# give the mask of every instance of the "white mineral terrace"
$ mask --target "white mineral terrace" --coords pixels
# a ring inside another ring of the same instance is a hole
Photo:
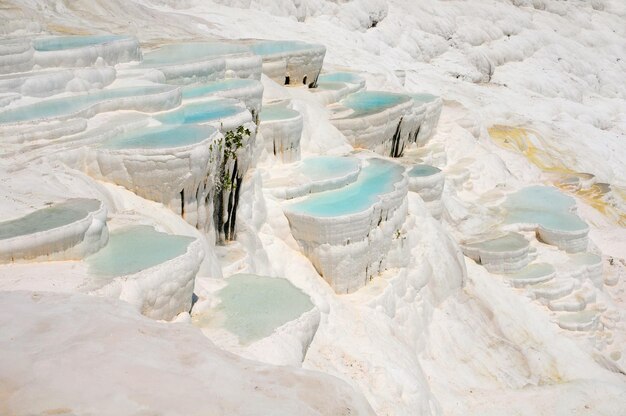
[[[200,327],[205,335],[219,346],[248,358],[280,365],[300,365],[312,340],[320,321],[320,312],[313,304],[308,296],[294,286],[287,279],[266,277],[246,274],[239,274],[228,277],[225,281],[217,280],[211,282],[203,281],[206,286],[209,282],[213,287],[207,289],[207,297],[212,300],[205,305],[195,305],[192,317],[195,326]]]
[[[415,103],[416,111],[421,121],[419,131],[414,140],[415,143],[419,146],[424,146],[432,137],[435,134],[438,122],[442,111],[443,103],[441,98],[430,94],[417,94],[413,93],[409,94]]]
[[[187,85],[182,90],[182,97],[184,100],[191,101],[195,99],[200,99],[211,96],[235,99],[244,102],[247,108],[255,118],[260,114],[263,94],[263,84],[257,80],[251,79],[240,79],[234,78],[208,83]]]
[[[408,95],[377,91],[360,91],[350,95],[331,108],[332,110],[331,121],[350,141],[354,147],[372,150],[382,155],[396,157],[401,156],[405,148],[418,132],[419,120],[412,116],[414,103]]]
[[[445,177],[442,171],[435,167],[428,165],[420,164],[412,167],[407,171],[408,181],[410,191],[418,193],[426,204],[432,216],[438,219],[441,217],[442,209],[441,196],[443,192]]]
[[[114,82],[117,73],[113,67],[87,67],[89,68],[52,69],[5,75],[0,75],[0,93],[12,93],[17,94],[17,99],[21,96],[45,97],[65,92],[81,92],[97,88],[103,88]]]
[[[574,199],[564,195],[556,188],[535,186],[526,188],[514,194],[509,195],[503,206],[507,212],[505,222],[509,224],[518,224],[519,229],[535,229],[539,239],[569,252],[577,252],[586,251],[588,244],[588,225],[575,214],[576,204]]]
[[[318,85],[311,91],[316,93],[316,97],[325,104],[332,104],[337,102],[349,95],[365,88],[366,83],[364,78],[355,73],[341,72],[334,72],[320,75],[318,79]]]
[[[42,261],[80,259],[97,251],[106,244],[108,237],[108,230],[106,224],[107,211],[100,200],[76,198],[38,209],[21,217],[6,220],[0,223],[0,263],[27,261]]]
[[[108,65],[113,65],[125,62],[141,60],[141,53],[138,40],[130,36],[104,35],[90,35],[88,36],[74,36],[40,37],[29,40],[20,40],[0,43],[0,73],[13,73],[29,71],[34,68],[51,67],[88,67],[99,61]]]
[[[173,211],[179,214],[189,223],[200,229],[206,228],[211,220],[212,208],[206,201],[212,201],[212,183],[217,180],[219,167],[222,157],[218,149],[219,143],[223,138],[222,134],[213,127],[206,125],[186,124],[182,125],[166,125],[136,129],[129,132],[116,135],[96,145],[89,151],[85,165],[87,173],[94,177],[120,185],[147,199],[162,203]]]
[[[3,0],[0,10],[0,366],[0,415],[6,415],[365,416],[565,415],[622,416],[626,407],[626,194],[624,129],[626,9],[620,0],[565,2],[559,0],[469,1],[407,0],[106,0]]]
[[[260,40],[248,42],[252,52],[260,56],[263,61],[263,73],[276,82],[282,85],[301,85],[314,87],[316,83],[321,70],[326,50],[325,46],[317,44],[312,44],[296,41],[268,41]]]
[[[149,86],[131,87],[100,90],[96,92],[61,98],[53,98],[40,101],[27,105],[20,106],[0,112],[0,128],[4,125],[27,125],[42,121],[63,120],[74,118],[90,118],[99,113],[126,110],[133,110],[145,112],[157,112],[173,108],[179,105],[181,101],[181,90],[173,86],[159,85],[151,85]]]
[[[171,125],[191,124],[210,125],[224,132],[234,129],[241,125],[251,124],[254,121],[251,114],[246,108],[244,104],[237,100],[224,98],[208,98],[201,100],[195,100],[183,103],[181,106],[171,111],[160,114],[155,117],[160,123]]]
[[[259,130],[263,136],[266,149],[284,163],[289,163],[299,161],[301,152],[300,143],[303,125],[303,119],[300,113],[287,107],[286,104],[275,104],[273,105],[265,105],[260,114],[260,119]]]
[[[163,46],[145,54],[142,62],[137,65],[127,65],[124,69],[136,74],[150,74],[149,68],[159,72],[165,81],[183,84],[195,82],[203,82],[214,81],[226,78],[241,78],[260,79],[261,73],[261,58],[242,45],[222,42],[197,42],[193,43],[177,43]]]
[[[141,52],[138,40],[130,36],[120,36],[108,35],[43,37],[34,39],[32,43],[34,51],[33,60],[34,65],[41,67],[84,67],[92,65],[100,60],[109,65],[132,61],[137,61],[141,59]]]
[[[119,298],[131,304],[142,314],[151,318],[169,320],[184,312],[188,312],[191,308],[194,280],[204,256],[200,242],[193,238],[162,233],[149,226],[127,226],[111,232],[108,244],[98,252],[86,258],[90,273],[96,281],[90,286],[99,286],[90,293],[102,296]]]
[[[469,242],[462,245],[464,254],[494,273],[511,273],[519,271],[529,263],[529,242],[521,235],[517,233],[511,232],[499,237],[486,239],[481,241]]]
[[[390,248],[395,235],[406,220],[406,204],[407,182],[402,166],[380,159],[367,159],[356,181],[336,190],[317,193],[299,200],[285,204],[285,213],[290,223],[292,234],[318,271],[337,293],[352,292],[365,285],[368,279],[386,269],[386,255]]]
[[[270,189],[273,195],[282,199],[290,199],[303,196],[307,194],[337,189],[345,186],[357,180],[362,164],[359,158],[336,156],[319,156],[307,158],[285,170],[275,177],[270,178],[264,183],[265,187]]]

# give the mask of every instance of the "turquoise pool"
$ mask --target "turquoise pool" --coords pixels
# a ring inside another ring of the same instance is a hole
[[[416,165],[408,171],[408,177],[424,177],[433,175],[442,171],[437,168],[430,165],[420,164],[422,165]]]
[[[111,149],[171,148],[185,146],[201,142],[205,140],[215,133],[216,129],[210,126],[187,124],[189,125],[171,125],[151,127],[123,134],[118,136],[103,143],[101,147]]]
[[[242,344],[246,344],[267,337],[277,328],[290,321],[294,320],[314,307],[309,297],[285,279],[265,277],[248,274],[239,274],[226,279],[227,285],[217,293],[221,301],[217,308],[218,314],[222,315],[224,328],[237,336]]]
[[[246,110],[239,106],[235,100],[221,99],[209,101],[197,102],[185,104],[176,109],[155,117],[163,123],[170,124],[180,124],[201,123],[213,121],[232,116],[233,116]]]
[[[282,105],[264,105],[259,117],[261,121],[266,121],[279,120],[290,119],[298,117],[300,114],[299,112],[288,108]]]
[[[133,39],[127,36],[109,35],[95,35],[91,36],[59,36],[33,39],[33,46],[35,50],[44,52],[47,51],[55,51],[71,49],[102,44],[125,39]]]
[[[508,223],[525,223],[538,224],[547,229],[567,231],[577,231],[587,229],[587,224],[576,215],[570,211],[576,204],[574,199],[561,193],[557,188],[541,186],[532,186],[523,189],[513,194],[508,196],[503,206],[507,211],[507,215],[505,221]]]
[[[196,239],[194,238],[157,232],[152,226],[129,226],[110,233],[108,244],[97,253],[86,258],[90,273],[98,276],[109,277],[121,276],[136,273],[140,271],[157,265],[185,254],[189,245]]]
[[[182,43],[165,45],[159,48],[144,54],[142,65],[150,67],[180,64],[196,62],[208,59],[212,59],[221,57],[225,55],[241,54],[250,52],[249,48],[242,45],[233,44],[218,42],[192,42],[190,43]]]
[[[325,82],[336,83],[349,83],[358,84],[363,82],[363,78],[357,74],[348,72],[336,72],[330,73],[320,75],[317,82],[322,82],[327,83]]]
[[[330,179],[337,177],[342,177],[359,169],[360,162],[356,158],[333,156],[320,156],[304,159],[298,169],[298,171],[314,182]]]
[[[402,179],[404,168],[394,163],[385,161],[381,159],[368,159],[369,164],[362,169],[357,180],[340,189],[313,194],[301,201],[289,206],[288,210],[295,213],[319,217],[332,217],[352,214],[364,211],[378,201],[380,195],[393,191],[396,183]]]
[[[299,41],[260,41],[249,45],[251,50],[258,55],[270,55],[282,53],[293,52],[315,48],[315,45]]]
[[[350,117],[353,117],[376,113],[388,108],[390,108],[410,100],[408,96],[401,94],[377,91],[359,91],[348,96],[340,102],[343,106],[354,110],[355,114]]]
[[[259,83],[259,81],[247,79],[240,79],[234,78],[203,84],[190,85],[183,87],[182,92],[183,99],[190,99],[208,96],[217,92],[250,87],[256,87]]]
[[[162,85],[134,87],[105,90],[62,98],[43,100],[33,104],[15,108],[15,109],[0,112],[0,123],[10,123],[31,121],[41,119],[51,118],[74,114],[86,109],[100,102],[115,99],[126,98],[136,96],[155,94],[171,91],[174,87]]]
[[[101,205],[100,201],[93,199],[76,198],[45,208],[35,211],[23,217],[8,221],[0,222],[0,240],[32,234],[57,228],[79,221],[87,217],[90,213],[99,209]]]
[[[424,103],[429,103],[435,101],[438,97],[434,95],[426,93],[416,93],[414,94],[409,94],[409,95],[415,102],[419,104]]]

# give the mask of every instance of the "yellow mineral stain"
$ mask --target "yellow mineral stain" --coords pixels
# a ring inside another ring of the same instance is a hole
[[[617,224],[623,227],[626,227],[626,213],[620,210],[619,206],[626,206],[626,199],[624,199],[624,191],[614,186],[606,187],[605,184],[595,184],[587,189],[580,189],[574,193],[589,205],[593,207],[604,215],[613,218]],[[607,195],[610,191],[614,199],[621,199],[620,203],[611,203],[607,199]]]
[[[57,35],[91,35],[92,33],[85,29],[65,26],[63,25],[50,23],[47,26],[48,31]]]
[[[555,185],[565,191],[573,193],[589,205],[593,207],[604,215],[612,219],[621,226],[626,226],[626,213],[621,207],[626,206],[626,190],[607,184],[595,184],[587,188],[574,187],[571,179],[589,180],[592,176],[586,173],[576,172],[564,165],[562,161],[554,158],[549,150],[554,154],[559,154],[558,149],[551,149],[548,143],[544,142],[538,132],[529,128],[517,126],[495,125],[487,130],[493,141],[505,149],[522,154],[532,163],[543,171],[556,175]],[[613,197],[614,201],[607,197],[609,193]]]

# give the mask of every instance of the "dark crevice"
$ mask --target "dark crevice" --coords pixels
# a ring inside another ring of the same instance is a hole
[[[307,85],[307,76],[305,75],[303,79],[303,84],[306,85]]]
[[[198,296],[194,293],[192,293],[192,299],[191,306],[189,312],[190,314],[192,310],[194,305],[196,304],[199,299]]]
[[[290,83],[290,78],[291,77],[287,76],[285,78],[285,85],[289,85]]]
[[[420,131],[422,125],[420,124],[414,134],[411,141],[413,143],[417,143],[417,138]]]
[[[391,151],[390,156],[395,158],[401,156],[404,149],[404,145],[400,150],[401,132],[401,127],[403,118],[400,118],[396,130],[392,139],[392,147]]]
[[[235,204],[235,196],[237,189],[233,189],[236,185],[236,178],[238,167],[236,158],[235,161],[232,175],[231,176],[231,186],[229,190],[228,197],[228,204],[226,214],[227,214],[227,218],[223,228],[224,236],[227,241],[231,240],[231,229],[234,229],[233,220],[233,208]]]
[[[234,191],[235,195],[234,196],[234,201],[231,213],[230,215],[232,219],[229,223],[229,227],[228,238],[230,240],[235,240],[235,235],[236,217],[239,199],[239,195],[243,179],[244,178],[240,177],[236,178],[236,179],[236,187]]]
[[[313,81],[314,82],[309,83],[308,87],[311,88],[316,88],[318,83],[319,73],[318,73]]]
[[[184,189],[180,191],[181,207],[181,216],[184,217],[185,211],[185,202],[184,193]]]

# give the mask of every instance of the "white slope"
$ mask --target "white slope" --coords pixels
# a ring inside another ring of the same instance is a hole
[[[589,347],[586,333],[575,337],[557,327],[548,311],[473,263],[460,260],[454,239],[478,233],[492,226],[489,209],[482,203],[531,183],[542,183],[552,178],[524,156],[500,148],[490,139],[487,129],[494,125],[523,127],[536,132],[533,145],[540,150],[542,163],[563,171],[586,172],[621,189],[626,186],[626,10],[621,0],[568,1],[547,0],[473,1],[400,0],[335,2],[322,0],[210,2],[202,0],[72,1],[10,1],[0,16],[13,19],[2,31],[16,34],[42,29],[51,33],[111,32],[135,34],[147,47],[177,40],[212,38],[247,38],[298,39],[326,45],[325,69],[350,69],[364,72],[370,89],[401,90],[401,83],[396,71],[405,71],[407,90],[430,92],[442,96],[446,102],[437,134],[428,152],[416,155],[443,168],[451,184],[443,193],[449,221],[442,226],[433,220],[417,196],[409,204],[411,219],[404,230],[414,249],[407,268],[387,271],[367,289],[346,297],[337,297],[300,252],[278,202],[262,188],[262,179],[268,174],[271,158],[250,174],[241,195],[239,246],[245,253],[239,266],[249,272],[286,277],[312,297],[322,313],[322,322],[302,366],[338,376],[360,390],[378,415],[450,414],[623,415],[626,380],[620,368]],[[303,154],[344,153],[349,147],[335,128],[324,122],[327,112],[302,90],[273,88],[270,93],[291,95],[295,109],[303,113]],[[579,199],[579,213],[591,224],[590,238],[604,253],[623,258],[626,252],[626,229]],[[613,327],[613,350],[625,354],[624,279],[608,292],[606,303],[617,305],[621,321]],[[121,204],[153,214],[156,222],[176,223],[160,210],[121,191],[113,193]],[[563,260],[555,250],[540,246],[542,257]],[[205,275],[214,277],[216,261]],[[92,185],[81,185],[81,196]],[[374,28],[372,16],[382,17]]]
[[[209,414],[248,415],[262,414],[285,415],[301,414],[306,415],[373,415],[371,409],[365,400],[338,379],[326,375],[293,368],[264,365],[243,359],[219,349],[187,323],[169,324],[156,322],[140,315],[128,305],[116,300],[77,295],[17,291],[0,293],[2,306],[16,315],[1,314],[0,321],[3,329],[0,340],[4,353],[0,359],[0,389],[3,393],[0,409],[1,414],[102,414],[131,415],[146,413],[169,415],[205,415]]]

